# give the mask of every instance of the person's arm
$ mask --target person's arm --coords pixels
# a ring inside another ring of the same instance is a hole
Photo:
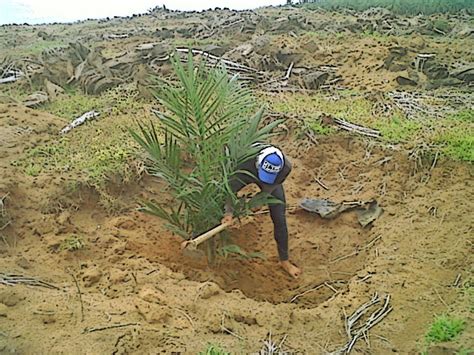
[[[233,219],[234,211],[232,200],[233,199],[229,198],[226,201],[224,208],[224,215],[221,221],[221,224],[227,223],[231,223]],[[242,189],[246,184],[239,178],[239,174],[237,174],[229,183],[232,193],[236,193]]]

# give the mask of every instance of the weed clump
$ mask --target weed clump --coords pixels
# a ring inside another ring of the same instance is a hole
[[[85,247],[85,243],[82,237],[75,235],[69,235],[60,245],[58,250],[74,251],[82,249]]]
[[[451,316],[445,315],[437,317],[426,335],[426,341],[429,343],[436,343],[450,341],[457,337],[464,330],[466,325],[464,320],[460,319]]]

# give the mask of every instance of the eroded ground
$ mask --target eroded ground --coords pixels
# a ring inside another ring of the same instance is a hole
[[[472,271],[472,166],[444,159],[419,165],[410,160],[406,151],[386,148],[369,140],[348,136],[322,137],[317,145],[303,145],[292,139],[276,139],[294,163],[294,171],[285,185],[290,209],[288,216],[291,257],[305,272],[298,281],[291,280],[278,267],[270,217],[264,214],[255,216],[230,232],[234,242],[247,252],[262,252],[266,258],[244,259],[234,255],[219,258],[217,267],[208,267],[204,261],[183,255],[179,249],[180,238],[167,231],[160,220],[134,211],[137,199],[145,197],[168,198],[161,183],[144,174],[138,181],[109,186],[109,193],[127,207],[112,216],[106,213],[95,190],[82,187],[68,191],[63,182],[69,175],[44,172],[34,177],[10,165],[36,146],[54,141],[64,122],[55,116],[14,104],[0,106],[1,139],[0,166],[2,173],[0,192],[9,194],[4,202],[12,222],[2,232],[0,271],[31,276],[58,286],[60,290],[22,286],[0,286],[1,352],[102,354],[171,352],[196,353],[212,342],[236,353],[257,352],[270,333],[290,351],[313,354],[336,350],[347,342],[344,327],[344,317],[369,300],[374,293],[391,296],[392,312],[370,332],[370,346],[360,339],[355,348],[372,354],[417,353],[423,349],[423,337],[434,315],[453,309],[462,310],[460,316],[472,321],[468,296],[463,292]],[[363,229],[358,223],[354,212],[346,212],[331,221],[298,209],[292,209],[302,197],[321,197],[337,201],[377,199],[385,213],[370,227]],[[471,322],[455,347],[447,343],[447,349],[473,345]],[[66,246],[72,236],[80,237],[86,247],[72,251]],[[105,120],[79,128],[91,134],[107,124]],[[452,286],[460,273],[461,280],[457,287]],[[101,329],[116,324],[124,327]],[[317,177],[328,189],[314,181]]]

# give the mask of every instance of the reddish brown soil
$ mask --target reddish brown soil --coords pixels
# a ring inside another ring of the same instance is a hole
[[[462,300],[460,290],[451,286],[459,273],[465,282],[472,271],[472,166],[441,159],[431,172],[428,165],[416,171],[406,152],[387,149],[368,141],[348,136],[321,139],[318,145],[305,149],[296,141],[279,142],[294,162],[294,171],[285,185],[289,205],[294,207],[302,197],[327,198],[337,201],[377,199],[386,212],[370,228],[361,228],[354,212],[347,212],[332,220],[324,220],[315,215],[296,209],[288,213],[291,259],[305,270],[299,281],[291,280],[278,266],[269,215],[259,215],[230,231],[233,242],[248,252],[263,252],[267,259],[218,258],[218,266],[210,267],[202,260],[183,255],[179,249],[180,239],[166,230],[161,220],[129,209],[115,216],[108,216],[98,203],[98,195],[88,188],[67,195],[62,180],[71,177],[43,174],[35,178],[27,176],[10,164],[37,143],[54,140],[61,123],[56,117],[14,105],[0,105],[0,196],[10,193],[5,201],[13,223],[2,232],[6,239],[0,242],[0,271],[36,277],[59,286],[61,290],[22,286],[0,286],[0,353],[124,354],[129,353],[196,353],[204,349],[207,343],[218,343],[235,354],[257,352],[270,331],[277,342],[286,336],[285,345],[290,350],[311,354],[335,350],[345,344],[344,318],[377,292],[381,295],[390,294],[393,311],[370,332],[370,347],[361,339],[354,348],[371,354],[416,353],[421,350],[423,337],[434,315],[454,309]],[[162,184],[145,176],[141,181],[111,188],[115,196],[128,206],[134,206],[138,197],[161,196]],[[81,235],[87,248],[73,252],[57,249],[61,242],[71,234]],[[352,253],[379,236],[380,240],[367,250],[339,261],[334,260]],[[467,346],[473,342],[472,328],[467,328],[460,341]],[[123,327],[89,332],[90,327],[107,327],[115,324],[129,324]],[[77,278],[83,304],[83,319],[76,285],[72,275]],[[313,180],[316,176],[330,188],[325,190]],[[325,282],[329,285],[304,294]],[[472,321],[472,313],[459,315]],[[289,300],[301,294],[294,303]],[[392,159],[381,164],[386,156]]]

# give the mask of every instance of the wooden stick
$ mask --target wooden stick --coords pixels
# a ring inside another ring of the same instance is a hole
[[[230,223],[224,223],[219,225],[207,232],[191,240],[182,243],[183,248],[195,249],[200,244],[206,241],[215,235],[224,230],[229,226],[232,224]]]
[[[294,62],[292,62],[289,67],[285,76],[284,79],[288,80],[289,79],[292,72],[292,70],[294,66]]]
[[[82,295],[78,282],[76,277],[72,271],[69,272],[69,273],[72,277],[75,283],[76,287],[79,297],[81,308],[81,322],[85,321],[84,320],[84,308],[83,304]]]
[[[435,287],[434,290],[436,294],[440,300],[443,304],[444,306],[449,307],[447,303],[444,300],[439,293]]]
[[[295,296],[291,298],[290,303],[292,303],[297,299],[300,297],[301,297],[308,293],[313,292],[327,285],[324,284],[326,283],[323,283],[319,285],[300,294],[296,295]]]
[[[335,263],[342,260],[346,259],[350,257],[358,254],[362,251],[366,251],[376,242],[380,239],[381,239],[382,235],[379,235],[364,246],[362,248],[358,247],[355,251],[351,253],[337,258],[330,261],[330,264]]]
[[[462,273],[458,274],[453,284],[454,287],[458,287],[461,277],[462,275],[460,274]]]
[[[329,189],[323,182],[316,178],[315,177],[315,182],[319,184],[320,186],[326,190],[330,190]]]
[[[107,330],[107,329],[120,328],[130,326],[138,326],[141,324],[139,323],[122,323],[124,324],[119,324],[101,327],[89,327],[84,329],[82,333],[91,333],[93,332]]]

